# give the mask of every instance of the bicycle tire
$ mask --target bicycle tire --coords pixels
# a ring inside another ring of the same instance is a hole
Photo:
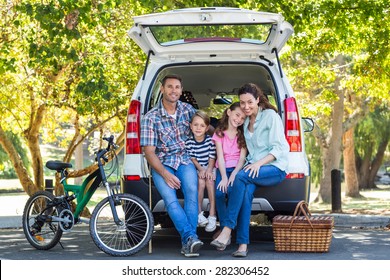
[[[118,194],[114,195],[116,202],[116,207],[119,219],[124,222],[124,226],[117,226],[112,215],[112,211],[107,197],[97,204],[92,214],[90,221],[90,233],[93,240],[97,247],[104,252],[112,256],[124,257],[136,254],[144,248],[150,240],[154,229],[154,222],[152,213],[147,204],[139,197],[129,194]]]
[[[56,198],[53,194],[47,191],[38,191],[28,199],[24,208],[22,219],[22,224],[24,233],[29,243],[34,247],[39,250],[48,250],[54,247],[60,240],[62,236],[63,232],[59,227],[58,222],[37,221],[38,214],[42,212],[48,201],[52,201]],[[55,216],[59,215],[57,207],[51,207],[44,212],[48,215]]]

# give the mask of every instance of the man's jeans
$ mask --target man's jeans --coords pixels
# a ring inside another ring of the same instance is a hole
[[[284,180],[287,173],[272,165],[265,165],[260,168],[259,174],[256,178],[249,177],[249,171],[245,172],[244,170],[239,171],[235,178],[233,186],[229,194],[228,207],[228,212],[225,226],[234,229],[237,225],[236,240],[236,244],[249,244],[249,229],[253,194],[256,188],[259,187],[276,185]]]
[[[198,213],[198,177],[196,169],[193,163],[187,165],[181,164],[177,170],[175,170],[168,166],[164,166],[168,171],[176,176],[181,182],[181,187],[184,197],[184,209],[180,204],[176,194],[176,190],[169,187],[164,180],[162,176],[152,169],[152,177],[156,187],[163,199],[168,213],[181,237],[182,244],[184,245],[189,237],[193,237],[198,238],[196,233]]]

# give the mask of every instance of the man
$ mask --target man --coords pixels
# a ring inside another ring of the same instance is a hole
[[[199,256],[198,251],[203,244],[198,238],[196,232],[197,226],[198,208],[197,204],[198,192],[197,187],[198,183],[197,172],[195,167],[185,149],[185,141],[190,135],[190,121],[193,115],[196,111],[192,106],[179,100],[183,90],[181,77],[174,75],[168,75],[163,78],[160,90],[162,94],[162,99],[157,106],[148,112],[142,120],[141,127],[141,145],[144,149],[145,156],[151,167],[151,173],[155,185],[163,199],[169,215],[181,237],[182,246],[181,253],[187,257],[192,257]],[[184,196],[184,209],[179,203],[176,192],[181,189]]]

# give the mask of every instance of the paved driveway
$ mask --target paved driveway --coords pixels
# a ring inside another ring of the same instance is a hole
[[[64,249],[59,245],[48,251],[40,251],[35,249],[26,241],[22,229],[0,229],[0,259],[27,260],[114,260],[118,259],[133,260],[181,260],[186,259],[180,253],[180,243],[179,238],[174,229],[162,230],[157,230],[153,236],[152,243],[152,254],[148,248],[133,256],[125,258],[114,258],[100,251],[93,242],[89,234],[88,225],[76,225],[72,232],[64,234],[61,240]],[[334,229],[329,253],[287,253],[275,252],[272,238],[271,227],[259,227],[251,231],[252,242],[249,246],[249,254],[246,260],[390,260],[390,231],[382,229]],[[198,235],[206,243],[201,250],[199,260],[237,260],[230,255],[236,249],[236,245],[230,245],[225,251],[220,252],[210,245],[211,235],[201,230]]]

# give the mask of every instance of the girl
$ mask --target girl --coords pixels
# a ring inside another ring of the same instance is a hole
[[[216,206],[221,228],[225,226],[227,215],[227,205],[226,199],[229,195],[231,187],[238,172],[242,167],[245,161],[246,153],[246,148],[242,125],[245,119],[245,115],[238,102],[232,104],[229,108],[225,110],[212,138],[215,144],[217,153],[217,160],[216,165],[217,169],[216,180]]]
[[[215,178],[214,173],[215,158],[216,158],[215,146],[210,136],[205,133],[209,130],[210,122],[210,118],[204,111],[197,111],[191,120],[190,127],[192,131],[193,137],[188,139],[186,142],[186,148],[193,163],[198,171],[198,226],[206,226],[204,231],[211,232],[216,229],[216,218],[215,201],[214,182]],[[207,190],[210,206],[209,214],[208,218],[205,217],[202,210],[202,202],[203,202],[205,187]]]

